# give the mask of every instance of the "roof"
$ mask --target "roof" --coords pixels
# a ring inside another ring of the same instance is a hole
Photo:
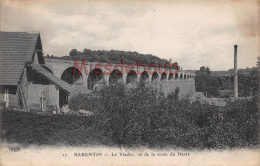
[[[70,93],[72,93],[76,91],[76,89],[74,88],[69,84],[57,77],[39,65],[34,63],[28,64],[30,63],[26,63],[26,65],[37,71],[44,76],[49,80],[55,84],[59,87],[66,91]]]
[[[194,94],[193,92],[189,98],[191,100],[207,100],[207,99],[202,92],[195,92]]]
[[[43,49],[41,47],[40,34],[38,33],[16,32],[0,32],[0,85],[17,85],[25,64],[27,61],[31,61],[37,44],[39,49]]]

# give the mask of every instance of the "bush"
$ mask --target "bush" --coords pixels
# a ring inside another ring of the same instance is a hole
[[[98,136],[98,135],[93,127],[94,122],[92,118],[73,115],[43,115],[31,113],[27,112],[15,111],[9,109],[1,110],[1,137],[11,143],[16,142],[16,143],[27,144],[50,145],[62,144],[71,145],[75,146],[84,144],[86,145],[99,144],[109,144],[109,142],[102,143],[103,137]]]
[[[193,149],[215,149],[246,148],[258,146],[259,134],[259,124],[258,99],[254,98],[246,100],[238,100],[234,102],[228,102],[225,107],[219,107],[206,104],[203,105],[199,102],[191,103],[186,99],[178,99],[178,88],[174,92],[166,96],[159,90],[147,87],[141,82],[136,88],[128,88],[122,84],[115,84],[87,95],[80,94],[72,98],[69,104],[71,109],[76,110],[82,109],[92,111],[95,116],[88,117],[84,117],[73,115],[41,115],[30,113],[7,110],[2,110],[1,115],[2,131],[1,129],[2,137],[6,137],[9,142],[29,143],[40,144],[63,144],[76,146],[81,145],[99,145],[137,147],[143,146],[154,147],[167,147]]]
[[[212,148],[221,148],[250,147],[258,145],[258,108],[256,99],[230,102],[223,108],[209,105],[202,105],[199,101],[191,104],[185,99],[178,99],[179,88],[167,96],[165,96],[158,90],[147,87],[140,83],[137,88],[129,89],[121,84],[115,84],[102,90],[89,95],[85,95],[84,99],[80,96],[81,100],[90,104],[80,105],[85,109],[89,109],[95,112],[95,116],[96,128],[118,145],[131,146],[147,145],[151,147],[164,147],[169,146],[185,148],[195,148],[199,149]]]

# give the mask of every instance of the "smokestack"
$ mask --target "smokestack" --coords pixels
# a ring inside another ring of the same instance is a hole
[[[238,83],[237,68],[237,45],[234,45],[234,98],[237,98],[238,96]]]

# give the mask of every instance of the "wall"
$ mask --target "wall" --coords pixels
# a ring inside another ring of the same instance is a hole
[[[57,111],[59,110],[58,103],[59,103],[58,90],[55,86],[56,85],[50,85],[32,84],[28,84],[27,89],[27,104],[28,110],[46,111]]]
[[[17,88],[17,86],[11,85],[2,85],[0,88],[0,103],[2,104],[4,103],[5,93],[5,89],[9,89],[8,90],[9,106],[18,106],[19,104],[19,96]]]

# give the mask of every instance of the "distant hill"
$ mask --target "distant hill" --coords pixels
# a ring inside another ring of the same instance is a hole
[[[215,76],[227,76],[229,77],[234,75],[234,70],[230,70],[230,69],[227,71],[210,71],[210,75],[214,77]],[[244,70],[246,69],[241,69],[237,71],[242,74],[249,74],[251,70],[252,69]],[[184,70],[188,72],[194,73],[199,70]]]
[[[61,59],[76,60],[74,59],[81,60],[85,59],[85,60],[90,62],[91,61],[107,63],[122,63],[123,59],[124,60],[124,64],[133,64],[137,65],[137,61],[139,60],[139,64],[146,64],[144,65],[149,66],[152,64],[156,64],[159,68],[159,64],[161,64],[163,68],[167,63],[169,67],[169,60],[163,59],[151,54],[142,54],[135,52],[126,51],[112,50],[109,51],[105,50],[92,50],[84,48],[83,52],[72,49],[69,54],[71,56],[67,56],[57,57],[52,55],[50,56],[49,57],[48,53],[46,57],[50,58]],[[171,62],[174,63],[179,64],[176,62]]]
[[[232,76],[234,73],[235,72],[225,71],[212,71],[210,72],[211,76]]]
[[[210,75],[213,76],[219,76],[217,75],[222,76],[232,76],[230,75],[234,72],[224,71],[210,71]],[[200,71],[198,70],[184,70],[187,72],[191,73],[195,73],[196,71]]]

